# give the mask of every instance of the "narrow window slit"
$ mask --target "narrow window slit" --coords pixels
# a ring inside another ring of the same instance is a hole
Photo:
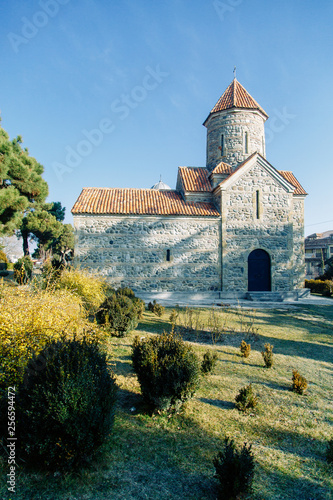
[[[221,156],[224,156],[224,136],[225,135],[221,134],[220,146]]]
[[[259,207],[260,201],[259,194],[259,190],[257,190],[256,193],[256,218],[259,219],[260,217],[260,205]]]

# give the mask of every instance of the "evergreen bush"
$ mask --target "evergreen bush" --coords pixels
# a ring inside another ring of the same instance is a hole
[[[222,449],[214,459],[213,462],[216,472],[215,477],[219,480],[220,484],[219,498],[222,500],[232,500],[239,498],[243,495],[251,492],[255,466],[254,458],[251,449],[251,445],[244,443],[241,448],[237,447],[235,443],[232,439],[225,437]]]
[[[262,351],[261,353],[263,357],[266,369],[272,367],[274,363],[273,356],[273,347],[271,344],[267,343],[266,343],[264,347],[265,347],[265,351]]]
[[[164,314],[165,310],[165,307],[156,302],[156,300],[153,300],[153,302],[149,302],[148,305],[148,310],[152,312],[156,315],[160,317]]]
[[[179,313],[178,312],[176,309],[172,309],[170,314],[169,316],[169,320],[171,324],[171,325],[175,326],[176,324]]]
[[[214,368],[217,362],[218,357],[216,352],[206,351],[208,352],[204,353],[203,360],[202,359],[201,369],[202,373],[207,374],[211,372]]]
[[[138,323],[138,316],[136,307],[130,298],[121,294],[113,294],[107,298],[101,305],[99,310],[96,314],[96,319],[98,324],[105,325],[106,329],[114,336],[123,337],[131,331],[135,329]]]
[[[302,395],[306,390],[308,385],[307,381],[297,370],[293,370],[292,381],[292,391]]]
[[[112,429],[117,389],[114,375],[109,371],[106,355],[100,351],[97,343],[84,340],[81,342],[76,340],[52,342],[30,361],[26,369],[24,379],[18,390],[18,442],[22,456],[28,464],[47,467],[49,469],[60,468],[76,464],[92,455],[103,442]]]
[[[193,395],[199,384],[200,369],[200,365],[197,357],[190,346],[185,343],[182,339],[172,332],[169,334],[165,333],[160,336],[156,336],[140,340],[137,336],[132,347],[132,355],[133,369],[137,375],[143,397],[152,406],[157,409],[164,410],[177,409]]]
[[[126,288],[121,288],[117,290],[116,294],[119,295],[123,295],[131,299],[135,307],[137,314],[138,319],[142,319],[143,318],[143,314],[145,310],[145,305],[144,301],[136,296],[134,292],[131,288],[125,287]]]
[[[243,339],[241,342],[240,349],[242,356],[246,358],[249,357],[251,350],[251,345],[246,343]]]
[[[21,285],[25,284],[31,279],[33,268],[33,263],[30,257],[28,255],[17,260],[13,267],[14,267],[14,278],[17,283]]]
[[[257,397],[256,396],[253,390],[251,383],[249,385],[244,387],[240,389],[240,391],[236,397],[235,399],[236,403],[236,406],[239,411],[246,411],[249,409],[253,409],[258,403]]]

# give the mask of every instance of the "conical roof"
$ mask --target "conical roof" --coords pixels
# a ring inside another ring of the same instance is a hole
[[[210,115],[221,111],[234,108],[249,109],[259,110],[267,119],[268,117],[267,113],[263,109],[255,100],[237,80],[235,77],[234,79],[220,98],[216,104],[211,111],[204,123],[205,124]]]

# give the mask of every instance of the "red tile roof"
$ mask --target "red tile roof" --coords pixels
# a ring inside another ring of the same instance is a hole
[[[259,110],[267,119],[268,117],[267,113],[263,109],[255,100],[235,78],[220,98],[209,114],[209,116],[214,113],[224,110],[233,108],[254,109]],[[204,124],[205,124],[208,118],[207,117]]]
[[[215,174],[225,174],[230,175],[233,171],[231,165],[221,161],[212,171],[210,174],[210,175]]]
[[[212,188],[208,178],[209,173],[207,169],[202,167],[179,167],[178,173],[183,187],[184,191],[191,192],[211,192]]]
[[[83,188],[82,192],[72,208],[72,214],[102,214],[141,215],[175,215],[198,216],[212,216],[216,217],[220,215],[218,211],[212,203],[198,202],[186,202],[177,191],[138,189],[104,188]]]
[[[294,195],[307,195],[307,193],[296,178],[292,172],[288,171],[279,171],[280,174],[291,184],[295,187]]]

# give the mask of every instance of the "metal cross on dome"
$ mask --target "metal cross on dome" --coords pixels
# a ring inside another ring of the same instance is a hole
[[[234,73],[234,79],[236,79],[236,66],[234,66],[233,75]]]

